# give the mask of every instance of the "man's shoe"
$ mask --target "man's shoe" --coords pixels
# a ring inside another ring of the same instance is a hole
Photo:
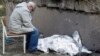
[[[37,50],[35,51],[28,51],[27,53],[39,55],[43,52],[41,52]]]

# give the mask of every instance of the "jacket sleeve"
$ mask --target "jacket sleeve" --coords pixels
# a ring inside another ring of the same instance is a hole
[[[35,30],[36,29],[32,24],[31,20],[32,20],[31,14],[27,11],[25,11],[21,13],[21,18],[22,24],[23,24],[21,29],[23,29],[20,31],[26,32],[30,32]]]
[[[25,12],[21,13],[21,18],[23,19],[21,19],[24,27],[28,28],[32,28],[33,26],[31,20],[32,19],[31,14],[27,11],[23,11]]]

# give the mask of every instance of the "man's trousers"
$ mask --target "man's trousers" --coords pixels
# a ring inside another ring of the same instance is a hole
[[[30,32],[26,34],[27,38],[26,42],[27,41],[26,47],[28,51],[30,51],[35,52],[37,49],[38,41],[39,35],[39,31],[37,30]]]

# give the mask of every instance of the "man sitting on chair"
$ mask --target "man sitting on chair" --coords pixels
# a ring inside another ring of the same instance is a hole
[[[39,36],[39,31],[33,26],[31,21],[32,19],[31,12],[35,12],[34,11],[36,7],[36,4],[34,2],[30,2],[26,3],[27,2],[23,2],[18,4],[17,4],[11,15],[9,20],[9,24],[8,27],[10,32],[17,34],[24,34],[22,33],[26,34],[27,38],[27,50],[31,52],[35,52],[37,49],[38,40]]]

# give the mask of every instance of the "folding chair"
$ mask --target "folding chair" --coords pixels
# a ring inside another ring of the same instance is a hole
[[[7,23],[3,20],[6,18],[2,18],[1,20],[2,26],[2,32],[3,30],[2,34],[3,40],[2,38],[3,42],[3,47],[2,45],[3,49],[3,54],[5,54],[5,38],[10,37],[23,37],[23,50],[25,54],[26,52],[26,35],[24,34],[19,34],[21,35],[17,34],[9,34],[11,35],[7,34],[7,29],[5,23]]]

